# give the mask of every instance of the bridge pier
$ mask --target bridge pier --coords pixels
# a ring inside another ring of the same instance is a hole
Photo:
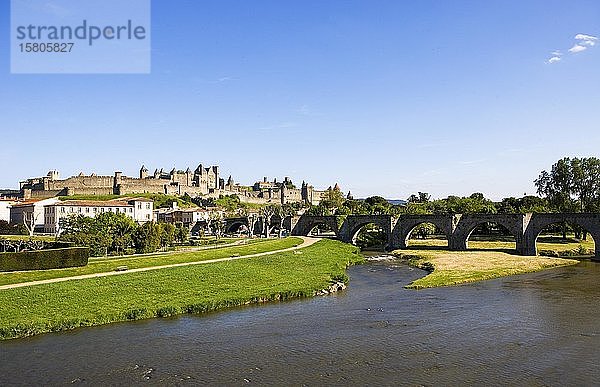
[[[466,251],[468,248],[467,241],[468,240],[463,237],[459,235],[453,234],[449,237],[448,244],[448,249],[454,251]]]

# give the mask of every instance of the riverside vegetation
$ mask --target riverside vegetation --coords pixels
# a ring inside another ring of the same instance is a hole
[[[428,275],[409,284],[405,288],[418,289],[454,285],[543,270],[550,268],[578,264],[579,260],[538,256],[524,256],[516,255],[514,251],[514,242],[488,241],[470,241],[469,246],[474,250],[464,251],[450,251],[443,249],[447,242],[439,239],[428,239],[430,240],[411,241],[412,248],[394,251],[394,255],[406,260],[411,265],[429,271]],[[540,249],[553,252],[557,256],[573,256],[578,252],[589,253],[591,247],[593,252],[593,240],[582,243],[575,242],[571,239],[572,243],[537,243]]]
[[[10,289],[0,291],[0,339],[24,337],[42,333],[69,330],[79,327],[105,324],[113,322],[172,316],[185,313],[202,313],[228,307],[269,301],[312,296],[338,281],[347,282],[346,267],[361,262],[362,258],[357,247],[332,240],[323,240],[302,249],[246,259],[227,261],[201,265],[160,269],[147,272],[127,273],[115,276],[84,279]],[[242,247],[239,254],[250,254],[245,249],[255,248],[261,244]],[[227,256],[232,254],[230,248],[223,248],[219,254]],[[201,259],[210,252],[197,252],[194,259]],[[217,249],[209,254],[217,254]]]

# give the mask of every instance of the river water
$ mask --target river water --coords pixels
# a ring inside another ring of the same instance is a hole
[[[0,385],[107,385],[182,384],[247,385],[440,385],[472,384],[515,385],[600,385],[600,264],[584,262],[576,266],[453,287],[417,291],[403,289],[404,285],[423,275],[423,271],[395,262],[372,262],[348,269],[351,281],[348,289],[335,295],[227,310],[202,316],[188,316],[109,325],[0,343]]]

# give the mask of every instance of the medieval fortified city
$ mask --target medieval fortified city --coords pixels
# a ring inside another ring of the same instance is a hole
[[[126,385],[295,386],[600,386],[600,327],[600,135],[597,111],[600,94],[600,2],[581,0],[554,2],[530,0],[497,2],[389,0],[324,1],[8,0],[0,4],[0,84],[0,386]]]

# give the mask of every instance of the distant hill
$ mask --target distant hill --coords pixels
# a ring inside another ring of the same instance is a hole
[[[408,203],[407,202],[406,200],[398,199],[386,199],[388,203],[392,204],[393,205],[399,205],[404,206]],[[360,200],[364,202],[365,198],[360,198],[356,200]]]
[[[390,204],[395,205],[399,205],[404,206],[408,203],[407,202],[406,200],[398,199],[386,199]]]

